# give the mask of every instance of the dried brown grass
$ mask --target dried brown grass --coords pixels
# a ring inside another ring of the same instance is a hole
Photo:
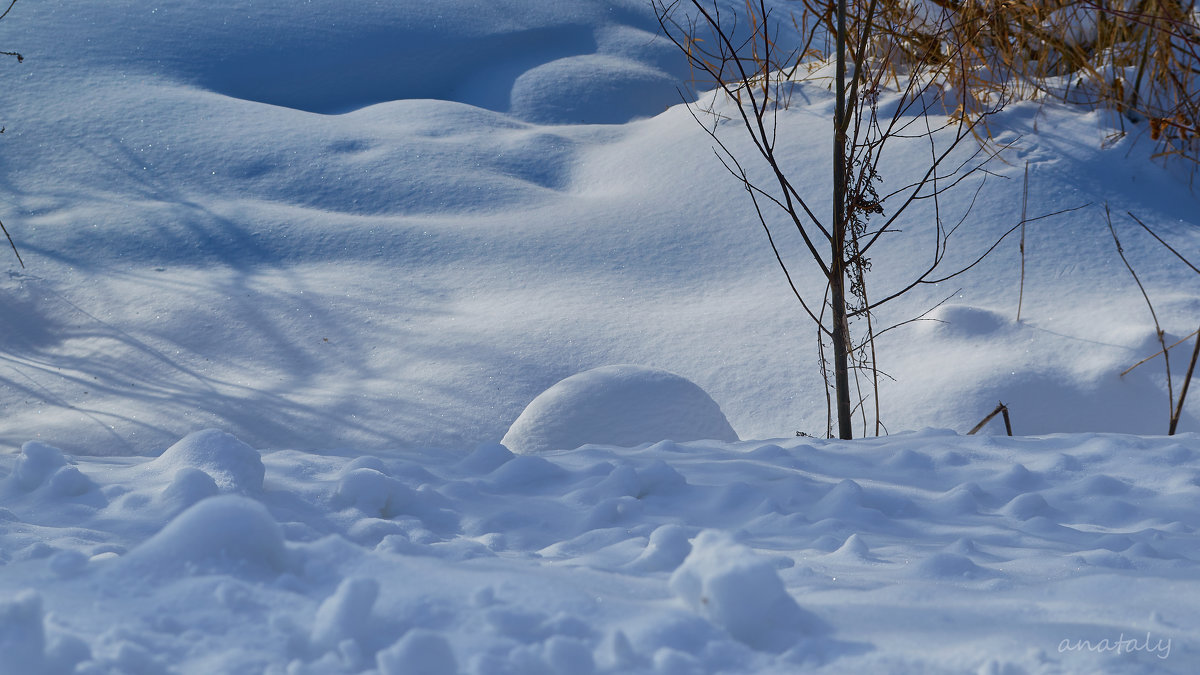
[[[862,57],[886,70],[895,84],[917,71],[935,76],[943,91],[947,114],[954,118],[977,121],[1000,102],[1017,100],[1062,101],[1111,111],[1119,117],[1120,135],[1132,131],[1150,136],[1160,157],[1177,157],[1200,163],[1200,17],[1192,0],[848,0],[848,14],[854,33],[861,35],[870,15],[869,40],[849,42],[866,50]],[[813,36],[818,25],[833,34],[834,0],[802,0],[794,25],[808,36],[799,60],[830,56],[830,45]],[[778,67],[795,69],[797,64],[774,64]]]

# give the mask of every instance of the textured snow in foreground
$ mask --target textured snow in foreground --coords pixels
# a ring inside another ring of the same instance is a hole
[[[967,437],[931,430],[884,439],[839,443],[796,438],[771,442],[661,442],[628,448],[594,445],[521,457],[494,443],[458,458],[444,453],[401,453],[382,457],[251,451],[235,437],[215,431],[193,433],[155,459],[69,457],[36,442],[0,463],[0,673],[561,673],[1191,673],[1200,661],[1200,537],[1200,439],[1081,434],[1040,438]]]

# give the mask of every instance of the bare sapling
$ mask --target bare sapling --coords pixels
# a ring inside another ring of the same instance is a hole
[[[914,16],[897,12],[895,3],[863,0],[848,11],[846,0],[820,3],[804,0],[801,16],[777,21],[764,0],[751,0],[734,7],[718,0],[652,0],[663,32],[689,60],[697,87],[711,87],[717,96],[689,105],[689,111],[710,137],[717,158],[749,195],[752,211],[796,300],[817,328],[820,368],[828,390],[828,435],[836,418],[838,438],[853,438],[852,420],[857,413],[865,435],[873,430],[866,411],[873,407],[874,434],[884,432],[879,401],[880,378],[888,376],[878,368],[876,338],[906,321],[880,326],[877,310],[921,287],[942,284],[975,267],[1007,236],[1034,219],[1022,219],[966,264],[948,264],[949,241],[966,221],[989,173],[985,167],[1004,149],[982,132],[988,118],[1002,110],[1009,96],[996,90],[985,106],[965,115],[967,93],[951,84],[962,73],[973,34],[979,30],[951,11],[921,18],[921,44],[909,41]],[[832,181],[829,191],[796,183],[797,170],[781,157],[779,142],[793,132],[780,119],[805,82],[826,82],[834,92]],[[871,278],[872,260],[881,241],[900,236],[922,239],[929,258],[893,287],[877,288]],[[928,158],[915,175],[882,176],[887,151],[911,153],[918,147]],[[942,195],[974,179],[975,196],[955,219],[943,211]],[[793,268],[806,264],[824,280],[824,290],[801,289]],[[732,123],[753,145],[752,151],[742,154],[723,132]],[[783,237],[797,237],[802,261],[784,254]],[[917,204],[923,205],[918,226],[902,233],[904,221],[918,217]]]

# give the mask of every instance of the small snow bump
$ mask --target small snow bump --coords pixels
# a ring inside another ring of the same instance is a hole
[[[960,538],[945,548],[945,552],[955,554],[960,556],[969,557],[979,553],[975,543],[971,539],[965,538]]]
[[[96,485],[76,467],[68,465],[58,468],[50,477],[47,483],[47,487],[50,494],[62,497],[77,497],[96,489]]]
[[[844,479],[834,486],[814,504],[807,515],[814,519],[839,518],[847,517],[851,514],[861,512],[863,508],[864,490],[859,484],[850,479]]]
[[[644,664],[646,660],[635,651],[626,634],[620,630],[615,630],[606,637],[602,643],[598,652],[599,664],[603,669],[621,672],[633,670]]]
[[[976,483],[963,483],[938,496],[933,500],[934,510],[944,515],[956,515],[978,513],[981,506],[988,496]]]
[[[379,583],[373,579],[362,577],[351,577],[343,580],[332,595],[323,601],[316,612],[310,638],[313,646],[326,651],[334,649],[344,640],[361,640],[367,635],[373,624],[371,612],[379,592]]]
[[[356,458],[347,463],[341,470],[342,475],[358,469],[370,469],[387,475],[388,473],[382,460],[372,455],[364,455]]]
[[[867,545],[857,533],[849,536],[842,545],[832,554],[835,555],[859,559],[864,559],[870,556],[870,550]]]
[[[663,647],[655,650],[652,660],[655,672],[664,675],[701,675],[709,671],[701,661],[694,656],[682,651],[668,647]]]
[[[995,482],[999,485],[1015,491],[1021,491],[1025,492],[1037,489],[1044,485],[1044,480],[1037,474],[1029,470],[1022,464],[1016,463],[998,477]]]
[[[626,565],[629,570],[644,572],[675,570],[685,560],[692,550],[692,546],[688,539],[688,530],[677,524],[668,524],[657,527],[651,534],[647,546],[638,557]]]
[[[1031,519],[1038,516],[1053,520],[1060,513],[1048,504],[1040,493],[1026,493],[1013,498],[1002,510],[1005,514],[1022,521]]]
[[[844,542],[841,538],[831,534],[823,534],[811,543],[811,548],[828,553],[832,553],[841,547]]]
[[[339,506],[351,506],[370,516],[388,518],[399,514],[417,499],[417,493],[395,479],[384,474],[377,470],[368,468],[358,468],[344,474],[337,484],[334,495],[334,503]]]
[[[1173,444],[1160,452],[1161,459],[1169,465],[1176,466],[1187,462],[1195,457],[1195,453],[1191,450],[1179,444]]]
[[[254,493],[261,491],[265,474],[265,469],[259,452],[228,433],[213,429],[209,429],[189,434],[168,448],[157,458],[148,463],[149,468],[173,474],[182,468],[188,467],[201,470],[210,475],[223,491]]]
[[[87,565],[89,560],[88,556],[78,550],[65,550],[53,554],[47,562],[51,570],[57,577],[65,579],[77,576],[83,572]]]
[[[979,566],[966,556],[948,552],[938,552],[918,563],[915,569],[916,576],[929,579],[975,579],[994,576],[995,572]]]
[[[376,663],[381,675],[457,675],[458,665],[454,653],[448,641],[439,633],[421,628],[415,628],[410,630],[393,645],[377,653]]]
[[[161,530],[121,559],[119,569],[137,574],[162,573],[207,569],[236,573],[242,571],[274,573],[282,571],[286,562],[286,552],[281,528],[262,504],[246,497],[231,495],[222,495],[202,500],[176,517]]]
[[[16,560],[35,560],[48,558],[58,550],[44,542],[38,541],[17,551]]]
[[[163,491],[161,498],[169,513],[176,514],[204,499],[219,494],[219,489],[214,479],[207,473],[199,469],[191,467],[184,467],[176,471],[171,481]]]
[[[57,448],[35,441],[30,441],[23,444],[12,475],[18,486],[28,492],[40,486],[56,471],[67,463],[62,451]]]
[[[0,675],[24,675],[43,672],[45,656],[45,633],[43,620],[42,599],[39,593],[32,590],[23,590],[10,600],[0,600]]]
[[[746,453],[745,456],[764,461],[773,461],[788,460],[792,459],[791,454],[778,445],[774,444],[765,444],[754,449]]]
[[[1139,558],[1161,559],[1175,557],[1165,555],[1149,544],[1144,542],[1139,542],[1132,545],[1125,553],[1131,556]]]
[[[543,644],[543,658],[556,675],[591,675],[595,670],[595,662],[590,648],[580,639],[558,635],[554,635]]]
[[[884,465],[890,468],[909,471],[932,471],[934,467],[932,459],[927,455],[919,453],[907,448],[905,448],[895,453],[884,462]]]
[[[676,470],[661,459],[655,459],[644,468],[637,471],[637,475],[640,482],[639,497],[658,494],[670,494],[688,485],[686,478]]]
[[[514,457],[513,453],[500,443],[489,443],[480,445],[470,454],[458,462],[454,467],[459,471],[469,475],[483,475],[493,471]]]
[[[566,470],[543,458],[531,456],[517,456],[488,474],[488,479],[495,490],[504,492],[535,491],[547,485],[561,485],[568,474]]]
[[[713,530],[705,530],[694,540],[692,551],[668,581],[670,589],[694,610],[728,632],[737,639],[753,648],[776,653],[781,652],[805,636],[825,631],[824,623],[800,607],[786,590],[772,562],[733,540],[729,535]]]
[[[1104,474],[1097,474],[1082,480],[1078,486],[1078,490],[1081,495],[1096,495],[1115,496],[1124,494],[1130,491],[1131,487],[1124,482],[1111,476]]]

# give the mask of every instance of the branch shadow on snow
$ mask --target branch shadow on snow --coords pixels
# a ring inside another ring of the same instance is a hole
[[[415,326],[386,345],[371,344],[385,330],[361,332],[354,322],[372,302],[370,298],[339,298],[296,275],[228,270],[214,287],[198,289],[168,273],[127,273],[121,279],[174,304],[192,294],[202,296],[200,306],[164,312],[160,324],[152,315],[134,325],[120,325],[71,300],[44,279],[23,275],[16,290],[0,292],[0,306],[22,314],[22,329],[0,332],[0,381],[14,408],[37,409],[39,425],[26,432],[13,428],[7,440],[17,446],[34,432],[74,454],[154,454],[192,430],[215,425],[257,447],[323,449],[352,446],[374,448],[480,441],[458,436],[457,421],[438,402],[462,398],[462,381],[431,386],[423,368],[481,372],[498,357],[486,345],[460,346],[472,337],[431,334]],[[405,321],[420,324],[449,316],[437,308],[438,290],[409,288],[426,295],[403,310]],[[280,313],[304,317],[299,321],[280,320]],[[223,296],[225,305],[215,309],[208,303]]]
[[[460,437],[440,401],[461,399],[462,379],[427,377],[423,369],[483,373],[498,358],[483,336],[454,332],[448,285],[426,276],[424,267],[411,274],[387,252],[363,261],[360,251],[321,250],[319,241],[289,257],[288,242],[276,240],[260,213],[242,220],[212,211],[175,183],[141,171],[127,148],[116,146],[121,154],[107,164],[123,173],[127,199],[166,207],[162,221],[141,243],[119,231],[112,234],[130,249],[114,251],[107,241],[94,244],[116,260],[90,264],[80,245],[63,253],[31,246],[32,257],[56,264],[43,276],[10,271],[11,286],[0,290],[0,308],[7,320],[0,334],[0,393],[15,415],[31,421],[11,425],[6,441],[15,446],[37,435],[75,454],[155,453],[195,429],[216,425],[257,446],[329,449],[351,445],[373,448],[481,440]],[[345,274],[346,266],[367,266],[361,274]]]

